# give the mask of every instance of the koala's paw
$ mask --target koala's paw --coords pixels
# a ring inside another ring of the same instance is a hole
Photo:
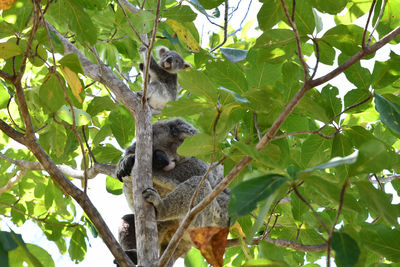
[[[143,196],[146,201],[150,203],[155,207],[159,206],[160,202],[161,202],[161,198],[158,193],[154,188],[146,188],[142,193]]]
[[[134,154],[130,154],[126,156],[118,163],[116,174],[117,178],[122,182],[122,178],[126,176],[130,176],[132,169],[134,165],[135,160],[135,156]]]

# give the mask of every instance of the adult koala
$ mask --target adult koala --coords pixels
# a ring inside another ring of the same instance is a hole
[[[144,198],[155,206],[156,210],[159,246],[160,252],[164,251],[179,225],[182,218],[187,214],[192,196],[203,176],[211,165],[194,157],[184,157],[177,154],[177,150],[186,137],[195,135],[198,131],[193,126],[181,119],[173,119],[153,123],[153,180],[154,188],[148,188],[143,193]],[[229,191],[225,190],[204,210],[200,213],[192,223],[190,228],[196,228],[210,226],[228,226],[229,222],[227,206],[229,201]],[[119,241],[132,260],[136,262],[136,244],[134,222],[134,214],[123,216],[123,221],[119,231]],[[118,179],[122,179],[124,183],[124,193],[129,203],[132,203],[131,184],[128,178],[134,164],[136,143],[126,149],[124,157],[119,161],[116,172]],[[219,164],[211,170],[206,180],[203,184],[197,197],[195,203],[196,204],[209,194],[224,177],[223,167]],[[177,258],[185,256],[193,245],[188,233],[185,233],[168,266],[172,266]]]

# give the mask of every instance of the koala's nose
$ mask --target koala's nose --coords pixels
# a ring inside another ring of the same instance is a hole
[[[171,63],[172,63],[172,56],[166,58],[166,62]]]

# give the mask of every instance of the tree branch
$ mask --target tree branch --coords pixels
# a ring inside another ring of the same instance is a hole
[[[8,181],[6,185],[2,187],[0,187],[0,197],[1,195],[1,194],[9,190],[10,189],[23,178],[26,173],[26,170],[22,169],[23,170],[18,171],[18,173]]]
[[[218,45],[210,50],[210,53],[214,52],[217,49],[223,46],[227,40],[228,21],[228,10],[229,6],[228,4],[228,0],[226,0],[225,3],[225,12],[224,21],[224,25],[223,30],[224,28],[224,38],[222,42]]]
[[[105,163],[100,163],[96,162],[92,167],[88,168],[87,173],[88,179],[93,179],[99,174],[104,174],[115,178],[115,166]],[[45,169],[40,162],[31,161],[23,160],[16,160],[9,158],[0,152],[0,158],[14,164],[20,168],[24,170],[45,170]],[[84,175],[84,171],[75,169],[70,166],[66,165],[56,165],[61,171],[63,173],[73,178],[83,180],[85,176]]]

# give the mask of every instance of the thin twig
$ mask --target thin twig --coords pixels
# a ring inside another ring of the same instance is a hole
[[[257,114],[255,113],[253,113],[253,120],[255,128],[257,132],[257,134],[259,141],[261,140],[262,136],[261,132],[258,125],[257,118]]]
[[[371,5],[368,16],[365,27],[364,28],[362,39],[362,43],[361,44],[363,49],[365,46],[365,40],[368,27],[371,17],[372,13],[374,9],[375,3],[376,5],[376,0],[373,0],[371,4]]]
[[[141,43],[146,46],[147,45],[142,39],[140,35],[136,30],[127,14],[124,7],[120,2],[120,0],[117,0],[117,2],[121,9],[125,17],[133,31]]]
[[[296,187],[293,188],[293,189],[297,196],[311,209],[314,215],[320,223],[321,225],[328,234],[330,233],[329,229],[328,228],[321,218],[315,210],[311,205],[298,191]]]
[[[228,22],[228,10],[229,6],[228,4],[228,0],[226,0],[225,3],[225,8],[224,25],[224,38],[222,42],[218,45],[210,50],[210,53],[214,52],[217,49],[223,46],[227,40]]]
[[[148,44],[147,55],[145,64],[143,88],[142,104],[144,105],[145,104],[147,99],[146,95],[149,79],[149,71],[151,56],[152,51],[156,37],[158,27],[160,12],[161,0],[158,0],[157,3],[156,13],[152,35],[150,42],[149,46]]]
[[[296,23],[292,20],[290,16],[286,5],[285,0],[281,0],[281,3],[284,10],[284,12],[289,23],[292,28],[293,32],[294,33],[297,45],[298,55],[300,61],[303,67],[304,73],[304,81],[307,81],[308,79],[308,67],[306,63],[305,62],[303,55],[299,33],[297,29]],[[293,18],[294,16],[294,11],[295,13],[294,6],[292,11],[293,13]]]
[[[373,36],[372,36],[376,29],[379,24],[380,21],[383,15],[383,10],[385,9],[386,1],[387,0],[383,0],[382,3],[379,15],[374,26],[374,27],[369,36],[366,46],[370,46],[369,45],[371,41]]]
[[[317,38],[312,38],[312,40],[315,46],[316,50],[316,63],[312,74],[310,78],[311,79],[313,79],[315,77],[318,67],[320,59],[320,54],[318,40]]]

